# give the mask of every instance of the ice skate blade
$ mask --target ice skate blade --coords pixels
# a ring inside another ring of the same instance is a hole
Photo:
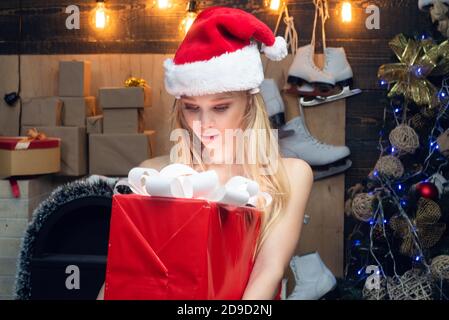
[[[346,87],[339,93],[339,94],[331,96],[325,97],[317,97],[314,99],[309,101],[304,99],[302,96],[300,99],[300,104],[303,106],[308,107],[315,106],[347,98],[361,93],[363,91],[360,89],[350,89]]]
[[[325,166],[316,167],[312,167],[314,177],[314,181],[316,181],[324,179],[344,172],[349,169],[352,165],[352,161],[349,159],[344,159],[346,160],[341,160],[333,164],[332,164]]]

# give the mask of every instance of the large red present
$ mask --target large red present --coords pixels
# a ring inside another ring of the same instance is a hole
[[[104,299],[162,299],[166,300],[177,299],[195,300],[200,299],[215,299],[238,300],[243,296],[254,262],[254,253],[261,226],[261,212],[248,206],[238,207],[200,199],[171,198],[130,194],[115,194],[113,197]]]

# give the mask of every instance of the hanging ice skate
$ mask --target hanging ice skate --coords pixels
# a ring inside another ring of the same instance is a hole
[[[341,47],[335,48],[326,48],[325,23],[329,16],[327,0],[314,0],[315,8],[315,14],[312,37],[310,44],[297,49],[293,62],[289,69],[287,82],[291,85],[286,90],[287,93],[295,95],[300,98],[300,104],[304,106],[314,106],[333,101],[346,98],[361,93],[361,89],[351,89],[352,85],[353,73],[346,56],[345,50]],[[316,65],[314,59],[316,43],[316,30],[318,18],[321,18],[322,26],[322,36],[324,60],[324,65],[322,69]]]
[[[274,79],[268,78],[269,79],[264,79],[260,86],[260,92],[262,96],[265,103],[267,113],[272,127],[278,130],[278,138],[280,139],[294,134],[294,130],[284,130],[283,126],[285,125],[285,107],[278,87]]]
[[[303,116],[298,116],[288,121],[282,128],[285,132],[293,130],[294,134],[279,139],[279,143],[281,154],[285,157],[299,158],[305,161],[312,167],[315,181],[319,180],[342,173],[347,170],[352,166],[352,161],[348,158],[350,155],[350,149],[346,146],[337,146],[324,143],[313,137],[307,127]],[[304,111],[301,105],[299,106],[301,115],[304,115]]]

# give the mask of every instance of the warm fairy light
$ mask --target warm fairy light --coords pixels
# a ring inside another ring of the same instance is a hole
[[[180,27],[181,33],[182,31],[184,35],[186,35],[197,16],[197,4],[195,0],[192,0],[188,2],[186,10],[187,11],[186,15],[182,21],[181,22]]]
[[[350,1],[344,1],[342,5],[342,22],[347,23],[351,22],[352,20],[352,6]]]
[[[269,8],[274,11],[278,11],[280,7],[281,1],[282,0],[270,0],[270,4]]]
[[[181,31],[185,34],[187,34],[188,31],[196,18],[197,15],[196,12],[187,12],[187,13],[184,19],[182,20],[181,25]]]
[[[159,9],[166,9],[171,7],[171,5],[170,0],[157,0],[157,5]]]
[[[106,25],[106,19],[107,19],[105,10],[105,6],[104,1],[97,1],[97,3],[95,11],[95,24],[96,28],[100,29],[104,29]]]

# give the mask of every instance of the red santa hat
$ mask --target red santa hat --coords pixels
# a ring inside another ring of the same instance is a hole
[[[253,15],[240,9],[218,6],[213,6],[202,11],[196,18],[178,49],[173,59],[169,58],[164,61],[165,79],[165,87],[168,93],[178,98],[183,95],[190,96],[196,96],[231,91],[240,91],[252,89],[252,93],[258,92],[258,88],[264,79],[263,67],[257,43],[251,39],[252,37],[261,42],[261,50],[270,60],[279,61],[286,57],[288,53],[285,39],[281,37],[276,37],[268,26]]]

